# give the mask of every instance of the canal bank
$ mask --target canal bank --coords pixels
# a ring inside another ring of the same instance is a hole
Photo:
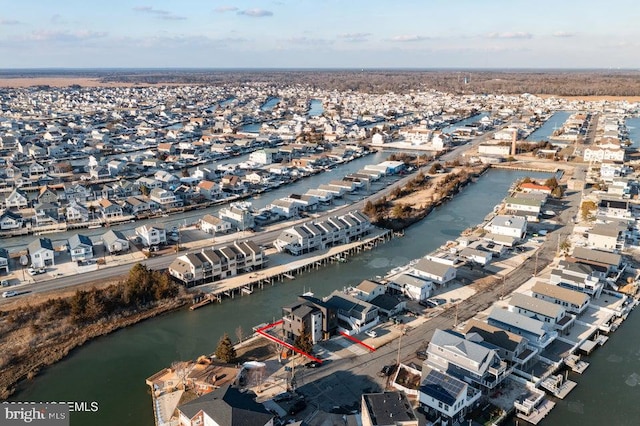
[[[493,207],[500,202],[512,182],[531,173],[501,170],[492,170],[480,177],[476,183],[469,185],[451,201],[437,208],[424,220],[410,227],[405,238],[391,240],[377,249],[355,256],[347,263],[336,263],[264,291],[257,291],[250,297],[237,298],[233,302],[218,304],[194,311],[182,310],[156,318],[98,339],[77,350],[65,360],[47,369],[32,381],[22,385],[11,399],[17,401],[59,400],[64,401],[98,401],[100,408],[97,413],[73,413],[72,420],[76,424],[109,425],[153,425],[153,416],[145,379],[174,361],[195,358],[213,351],[219,337],[224,333],[235,336],[237,327],[241,327],[246,334],[257,324],[281,317],[281,306],[294,301],[299,293],[310,290],[317,294],[328,294],[332,291],[384,273],[394,267],[404,265],[418,254],[433,250],[448,240],[456,238],[465,229],[480,222]],[[548,174],[532,174],[534,178],[548,177]]]

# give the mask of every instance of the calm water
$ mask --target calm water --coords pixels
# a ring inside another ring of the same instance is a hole
[[[299,276],[293,281],[278,283],[274,287],[192,312],[184,310],[153,319],[98,339],[80,348],[65,360],[47,369],[16,394],[12,400],[33,401],[49,400],[64,401],[98,401],[101,407],[98,414],[72,414],[72,424],[144,426],[153,424],[152,406],[145,379],[176,360],[190,359],[213,352],[220,336],[225,332],[234,337],[237,326],[249,331],[254,325],[275,319],[281,315],[280,307],[295,300],[297,294],[310,289],[319,296],[327,295],[333,290],[357,284],[363,279],[382,275],[394,266],[399,266],[436,248],[448,240],[456,238],[462,230],[481,221],[504,196],[506,191],[514,180],[525,175],[541,178],[546,175],[500,170],[489,172],[447,204],[436,210],[426,219],[410,228],[406,237],[394,240],[372,251],[353,258],[348,263],[333,265],[310,274]]]
[[[271,97],[273,98],[270,98],[262,105],[260,109],[263,111],[268,111],[272,110],[280,101],[280,98],[275,97]]]
[[[553,134],[554,130],[561,128],[564,123],[571,114],[570,112],[564,111],[558,111],[551,116],[544,124],[526,138],[527,141],[540,141],[547,140]]]
[[[640,147],[640,117],[628,118],[625,123],[629,132],[629,137],[633,144],[632,146],[636,148]]]
[[[310,102],[310,108],[308,112],[308,116],[311,117],[319,116],[323,113],[324,109],[323,108],[322,101],[318,99],[312,99]]]
[[[450,133],[454,131],[459,128],[464,127],[480,120],[484,117],[490,114],[486,112],[481,112],[483,113],[478,114],[452,124],[446,127],[441,131],[444,133]]]

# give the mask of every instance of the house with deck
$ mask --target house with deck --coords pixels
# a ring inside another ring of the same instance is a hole
[[[422,258],[412,268],[411,274],[424,279],[429,280],[441,286],[445,285],[456,277],[456,268],[447,264],[424,258]]]
[[[566,288],[556,285],[540,282],[536,282],[531,290],[533,297],[562,306],[568,312],[577,315],[581,314],[586,310],[589,305],[590,299],[589,295],[582,292]]]
[[[490,313],[488,320],[488,324],[521,336],[525,337],[531,345],[541,350],[545,348],[555,340],[558,334],[548,325],[541,321],[528,317],[528,316],[497,307],[494,307]]]
[[[48,238],[38,238],[30,243],[26,248],[31,260],[31,266],[35,268],[42,268],[55,265],[55,252],[51,240]]]
[[[111,254],[118,254],[129,251],[130,247],[129,241],[122,232],[114,230],[110,230],[102,235],[102,239],[105,249]]]
[[[564,307],[560,305],[542,299],[516,292],[512,294],[509,300],[508,310],[539,320],[549,325],[561,334],[564,333],[566,334],[575,321],[575,316],[568,314]]]
[[[72,261],[82,261],[94,258],[94,252],[93,243],[90,238],[84,235],[76,234],[68,238],[68,250],[70,254]]]

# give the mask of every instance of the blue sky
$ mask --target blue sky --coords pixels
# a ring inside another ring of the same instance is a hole
[[[298,0],[209,1],[127,0],[0,0],[0,68],[81,67],[205,67],[222,68],[245,67],[271,68],[284,67],[309,68],[436,68],[441,67],[490,68],[550,68],[640,68],[640,30],[637,0],[574,1],[570,0]]]

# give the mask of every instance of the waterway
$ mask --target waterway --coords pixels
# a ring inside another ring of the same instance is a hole
[[[322,101],[318,99],[311,99],[310,104],[310,108],[308,112],[308,116],[311,117],[321,116],[324,111]]]
[[[634,118],[629,118],[625,120],[625,124],[628,130],[629,134],[629,138],[632,142],[632,147],[636,148],[640,148],[640,117],[632,117]]]
[[[467,118],[456,122],[442,129],[442,133],[451,133],[458,129],[469,125],[478,121],[487,116],[489,116],[489,112],[483,112]]]
[[[341,178],[348,174],[356,172],[367,165],[380,163],[386,159],[389,154],[380,151],[354,160],[339,166],[334,169],[305,178],[291,184],[282,186],[274,190],[266,192],[249,200],[256,209],[262,208],[279,198],[287,196],[293,193],[303,193],[308,190]],[[109,228],[120,231],[127,235],[133,235],[134,229],[146,223],[161,224],[170,229],[174,226],[188,225],[196,222],[206,214],[216,214],[223,206],[217,206],[206,209],[192,211],[181,215],[177,215],[164,218],[141,220],[131,223],[127,223],[113,226]],[[67,239],[78,233],[87,236],[97,242],[106,231],[102,228],[84,229],[45,235],[51,239],[54,246],[65,244]],[[28,244],[36,238],[32,235],[9,238],[2,240],[2,247],[12,252],[24,250]],[[220,161],[222,163],[231,163],[238,160],[238,158]]]
[[[261,291],[194,311],[183,310],[162,316],[97,339],[74,351],[68,358],[45,370],[33,380],[22,386],[12,399],[18,401],[96,401],[100,404],[98,413],[72,413],[71,424],[102,426],[121,425],[144,426],[153,424],[151,399],[144,379],[177,360],[194,359],[200,355],[213,352],[220,336],[226,332],[233,337],[238,326],[247,331],[257,324],[273,320],[281,316],[280,307],[295,300],[297,294],[310,290],[320,297],[345,286],[356,285],[362,280],[380,275],[436,248],[447,241],[454,239],[465,229],[480,222],[504,196],[513,181],[526,175],[541,179],[549,175],[506,170],[491,170],[483,175],[477,182],[467,187],[451,201],[435,210],[424,220],[410,228],[404,238],[395,239],[373,250],[350,259],[348,263],[332,265],[309,274],[299,276],[293,281],[286,281]]]
[[[527,141],[538,141],[549,140],[549,137],[553,135],[554,130],[561,128],[565,122],[571,114],[571,112],[565,111],[558,111],[553,114],[544,124],[526,138]]]

